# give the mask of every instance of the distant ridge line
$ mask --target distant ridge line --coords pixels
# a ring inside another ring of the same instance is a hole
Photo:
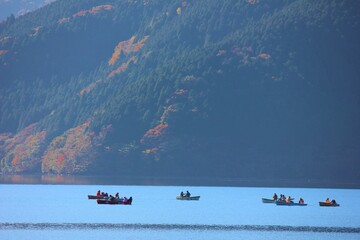
[[[311,226],[292,226],[270,225],[222,225],[178,224],[149,224],[129,223],[131,224],[119,223],[115,224],[109,223],[0,223],[0,230],[45,230],[49,229],[62,230],[77,230],[81,229],[94,230],[105,229],[114,230],[118,229],[151,230],[196,230],[203,231],[201,230],[224,231],[277,231],[281,232],[285,231],[292,232],[308,232],[331,233],[360,233],[360,227],[333,227]]]

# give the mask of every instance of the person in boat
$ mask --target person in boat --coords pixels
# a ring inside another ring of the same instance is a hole
[[[186,191],[186,197],[190,197],[191,195],[189,191]]]
[[[277,201],[278,197],[276,193],[274,193],[273,198],[274,201]]]
[[[115,198],[118,199],[119,199],[119,193],[118,192],[115,194]]]
[[[184,196],[183,190],[180,194],[181,197],[185,197]]]
[[[329,198],[326,198],[325,203],[330,203],[330,202]]]
[[[115,199],[114,196],[110,195],[109,198],[110,201],[113,201]]]
[[[332,198],[331,203],[335,205],[336,204],[337,204],[334,198],[333,200]]]
[[[299,202],[299,204],[304,204],[304,200],[300,197]]]
[[[101,196],[101,193],[99,189],[96,194],[96,196]]]
[[[281,194],[280,197],[280,201],[285,201],[286,199],[285,195]]]
[[[286,202],[289,203],[293,202],[291,201],[291,197],[289,195],[287,199],[286,197]]]

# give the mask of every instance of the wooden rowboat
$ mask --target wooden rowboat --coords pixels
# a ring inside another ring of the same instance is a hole
[[[264,198],[262,198],[262,202],[265,203],[275,203],[276,201],[272,199]]]
[[[200,196],[189,196],[191,197],[183,196],[177,196],[176,199],[179,200],[199,200],[200,198]]]
[[[267,198],[262,198],[262,202],[265,203],[276,203],[276,200],[271,199]],[[295,198],[291,198],[291,201],[295,200],[293,199]]]
[[[98,195],[100,196],[92,195],[88,195],[88,199],[102,199],[106,196]]]
[[[307,203],[300,203],[292,202],[280,201],[276,201],[276,205],[279,206],[307,206]]]
[[[335,203],[329,202],[331,203],[323,202],[319,202],[319,206],[332,207],[337,207],[341,205],[337,203]]]

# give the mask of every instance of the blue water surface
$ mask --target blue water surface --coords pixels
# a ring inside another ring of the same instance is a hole
[[[27,239],[35,237],[39,239],[96,239],[106,237],[126,237],[126,239],[181,239],[185,238],[196,239],[275,239],[282,237],[292,239],[360,239],[360,214],[356,203],[360,196],[360,190],[346,189],[273,188],[216,187],[158,186],[66,185],[5,185],[0,185],[1,196],[0,201],[0,239]],[[133,205],[129,206],[121,205],[98,205],[95,200],[87,200],[87,194],[95,194],[98,189],[114,195],[117,191],[122,196],[133,197]],[[271,198],[274,192],[291,196],[297,199],[301,196],[309,205],[305,207],[299,207],[277,206],[273,204],[265,204],[260,201],[262,197]],[[187,190],[201,197],[199,201],[181,201],[174,199],[179,192]],[[336,208],[319,207],[317,202],[322,201],[327,197],[335,198],[341,206]]]

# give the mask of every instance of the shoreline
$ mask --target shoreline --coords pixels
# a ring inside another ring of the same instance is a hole
[[[114,176],[110,175],[106,176],[76,175],[4,175],[0,174],[0,184],[43,184],[66,185],[133,185],[156,186],[200,186],[229,187],[269,187],[292,188],[328,188],[351,189],[360,189],[360,182],[340,182],[326,181],[318,179],[311,180],[287,179],[258,179],[240,178],[198,177],[165,177],[143,176]]]

